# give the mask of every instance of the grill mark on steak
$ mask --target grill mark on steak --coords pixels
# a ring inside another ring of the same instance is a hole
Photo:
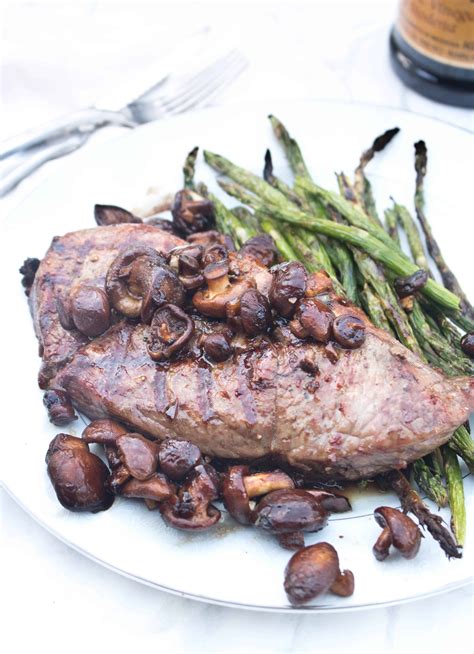
[[[158,366],[156,368],[154,375],[153,387],[154,391],[154,400],[156,411],[160,413],[164,412],[169,404],[167,393],[167,374],[165,370]]]
[[[205,424],[216,417],[212,404],[212,396],[213,386],[212,375],[208,365],[204,363],[200,363],[197,368],[198,384],[198,392],[197,401],[201,417]]]
[[[248,425],[255,425],[257,421],[257,415],[253,395],[249,386],[248,373],[249,366],[248,362],[249,354],[240,355],[237,365],[236,372],[238,383],[238,387],[236,392],[236,396],[240,401],[245,421]]]

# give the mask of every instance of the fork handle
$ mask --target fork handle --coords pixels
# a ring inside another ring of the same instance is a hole
[[[42,148],[35,152],[29,152],[24,153],[24,160],[0,178],[0,197],[4,196],[12,190],[22,181],[46,163],[52,160],[68,154],[74,151],[80,147],[87,141],[94,130],[87,132],[73,134],[67,139]]]
[[[128,127],[133,127],[137,124],[119,112],[91,108],[77,111],[61,117],[41,126],[26,131],[20,134],[0,142],[0,160],[46,142],[63,138],[68,138],[72,133],[84,130],[89,133],[93,129],[104,125],[111,124]]]

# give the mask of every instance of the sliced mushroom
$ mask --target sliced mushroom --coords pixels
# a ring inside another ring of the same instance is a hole
[[[305,297],[314,297],[322,294],[326,294],[333,290],[333,286],[332,281],[328,274],[324,271],[317,271],[308,275],[306,288],[305,293]]]
[[[61,390],[50,389],[45,392],[43,398],[43,403],[47,410],[50,422],[57,426],[63,426],[77,419],[71,402],[67,393]]]
[[[211,264],[223,262],[228,262],[228,257],[229,253],[227,247],[222,243],[218,242],[214,242],[205,247],[203,252],[202,263],[204,267],[205,267]]]
[[[120,424],[110,419],[100,419],[91,422],[84,430],[82,434],[82,439],[87,443],[97,443],[103,445],[116,445],[117,439],[120,436],[127,433],[127,430]]]
[[[164,361],[169,359],[183,349],[190,340],[194,332],[194,322],[183,310],[176,306],[171,304],[167,304],[156,310],[151,323],[150,330],[149,341],[147,345],[147,349],[150,356],[154,361]]]
[[[98,336],[108,329],[110,325],[110,306],[108,298],[106,294],[102,289],[87,285],[78,285],[72,289],[69,300],[72,321],[75,327],[82,333],[87,336],[92,338]]]
[[[172,497],[175,492],[175,487],[168,481],[164,475],[157,473],[145,480],[140,480],[133,478],[127,481],[120,489],[119,494],[124,497],[142,499],[159,503]]]
[[[184,306],[185,298],[185,289],[181,281],[174,271],[167,265],[167,264],[161,263],[154,271],[151,283],[147,292],[144,297],[141,312],[141,321],[148,324],[152,318],[154,311],[165,304],[171,304],[180,307]]]
[[[115,494],[119,494],[123,485],[131,478],[129,470],[122,462],[118,449],[115,445],[105,444],[104,449],[108,464],[111,470],[110,483],[110,488]]]
[[[236,251],[235,245],[231,237],[216,230],[210,230],[208,231],[204,231],[192,234],[186,239],[190,244],[199,245],[205,248],[216,243],[220,244],[226,247],[228,251]]]
[[[198,464],[201,459],[201,452],[197,446],[188,441],[170,438],[160,443],[158,450],[159,465],[164,474],[171,479],[177,481],[181,480]]]
[[[290,489],[274,491],[268,494],[259,502],[252,515],[252,520],[254,525],[266,531],[273,533],[288,533],[297,531],[310,532],[318,531],[326,525],[328,514],[317,499],[304,490]]]
[[[59,502],[66,508],[72,511],[89,511],[93,513],[110,508],[114,500],[114,496],[109,488],[109,472],[106,466],[99,457],[89,451],[88,444],[81,439],[65,434],[58,434],[51,442],[46,455],[47,470]]]
[[[292,261],[273,267],[271,271],[273,277],[270,289],[269,296],[270,302],[273,308],[282,316],[286,318],[291,317],[296,307],[297,302],[304,296],[306,290],[307,280],[307,274],[303,265],[298,262]]]
[[[373,552],[378,561],[382,561],[388,557],[391,544],[400,551],[402,556],[408,559],[414,558],[418,552],[421,541],[421,533],[419,528],[413,520],[399,510],[383,506],[375,509],[374,514],[375,520],[383,529],[373,548]]]
[[[173,224],[170,220],[158,215],[153,215],[148,217],[144,222],[149,225],[156,227],[166,232],[171,234],[176,235]]]
[[[231,283],[229,277],[229,265],[227,261],[216,261],[218,262],[208,264],[204,269],[203,273],[208,289],[197,291],[193,297],[193,304],[197,310],[206,316],[218,318],[226,318],[226,305],[239,300],[245,292],[254,286],[253,280],[244,278]]]
[[[300,332],[296,334],[300,339],[302,335],[309,337],[318,342],[327,343],[331,337],[334,315],[330,308],[323,302],[317,298],[309,299],[299,300],[294,316],[294,320],[298,322],[300,326]],[[294,332],[293,321],[291,327]]]
[[[219,483],[216,471],[209,464],[199,464],[192,471],[187,481],[179,490],[177,496],[162,503],[160,507],[161,514],[166,522],[177,529],[197,531],[207,530],[219,521],[221,513],[211,502],[219,497],[218,487]]]
[[[249,498],[252,498],[261,496],[277,490],[286,490],[293,489],[295,486],[293,481],[287,474],[280,470],[273,470],[275,471],[254,473],[244,477],[244,485]]]
[[[328,543],[322,542],[299,550],[291,558],[285,570],[284,588],[290,603],[296,606],[303,604],[328,591],[345,596],[352,595],[354,588],[354,578],[351,572],[347,570],[341,573],[339,565],[339,559],[335,548]]]
[[[266,267],[271,267],[275,262],[277,260],[278,252],[273,239],[269,234],[260,234],[245,241],[239,251],[239,255],[249,257]]]
[[[229,513],[241,524],[250,524],[252,521],[252,510],[250,504],[251,499],[257,497],[276,491],[286,489],[294,489],[294,483],[290,477],[280,470],[275,471],[250,474],[248,467],[241,465],[230,467],[226,472],[223,478],[222,487],[223,502]]]
[[[176,193],[171,211],[173,218],[173,225],[177,233],[185,237],[197,232],[206,231],[214,227],[215,219],[214,205],[211,201],[204,198],[194,191],[189,189],[184,189]]]
[[[138,318],[141,314],[144,298],[149,291],[157,268],[165,263],[164,259],[152,247],[136,245],[128,248],[119,253],[110,266],[106,278],[106,291],[111,304],[117,311],[130,318]]]
[[[112,205],[104,205],[96,204],[94,207],[94,217],[98,226],[106,226],[127,223],[141,223],[142,219],[134,215],[130,212],[120,207]]]
[[[129,433],[118,436],[116,443],[120,458],[123,464],[127,469],[133,478],[143,481],[151,477],[156,471],[158,463],[158,445],[151,441],[136,433]]]
[[[181,282],[186,290],[195,290],[204,284],[204,277],[201,270],[201,262],[204,249],[201,245],[193,244],[185,246],[179,246],[171,251],[168,258],[170,267],[177,273]]]
[[[249,474],[249,470],[247,466],[239,465],[230,467],[223,478],[222,487],[223,502],[225,507],[235,520],[242,524],[251,524],[252,512],[250,505],[248,493],[245,486],[244,479]]]
[[[121,492],[122,486],[132,477],[140,481],[146,480],[154,476],[158,463],[158,445],[139,434],[133,433],[128,433],[126,429],[112,420],[105,419],[91,422],[83,432],[82,439],[86,442],[100,443],[105,446],[106,456],[112,471],[111,486],[115,492]]]

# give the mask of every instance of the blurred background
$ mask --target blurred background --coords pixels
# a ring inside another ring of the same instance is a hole
[[[235,46],[245,54],[250,65],[237,81],[209,100],[209,104],[228,104],[265,99],[331,98],[380,104],[411,110],[465,127],[474,127],[472,111],[437,104],[406,88],[390,68],[387,38],[397,14],[397,0],[350,1],[334,0],[303,3],[204,2],[149,2],[120,3],[99,1],[69,3],[11,2],[3,5],[1,27],[0,95],[2,108],[1,135],[2,139],[74,110],[101,103],[101,97],[125,86],[138,70],[156,70],[158,75],[166,68],[188,67],[196,56]],[[19,187],[20,193],[8,196],[4,202],[5,211],[49,173],[65,161],[61,160],[50,164]],[[100,132],[88,143],[114,137],[121,129],[109,128]]]
[[[198,34],[203,35],[202,46],[211,48],[219,41],[239,47],[249,58],[251,65],[247,73],[219,99],[220,103],[242,100],[243,95],[253,98],[337,98],[396,106],[436,116],[440,106],[406,89],[390,69],[388,50],[388,34],[397,14],[398,0],[283,2],[150,2],[117,3],[97,0],[68,3],[6,3],[3,8],[1,77],[2,129],[5,135],[60,114],[94,103],[106,87],[123,84],[136,69],[164,59],[174,50],[185,50],[187,41]],[[467,126],[470,119],[468,110],[443,107],[443,114],[447,120]]]

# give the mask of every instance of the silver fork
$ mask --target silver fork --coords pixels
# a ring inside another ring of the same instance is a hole
[[[193,75],[175,80],[172,75],[162,78],[153,87],[115,111],[92,108],[83,110],[57,120],[42,128],[34,129],[0,143],[0,159],[6,159],[14,155],[24,155],[23,160],[16,166],[3,175],[0,181],[0,196],[4,196],[23,180],[48,161],[65,155],[83,146],[96,130],[106,125],[116,125],[128,127],[134,127],[150,121],[178,114],[203,105],[238,77],[247,68],[248,62],[240,52],[234,49]]]

